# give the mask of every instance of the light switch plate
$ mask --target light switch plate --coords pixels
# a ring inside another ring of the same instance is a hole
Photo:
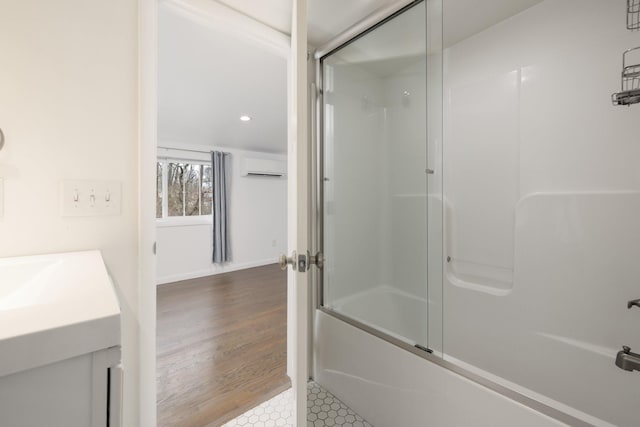
[[[119,215],[121,210],[121,183],[116,181],[96,181],[74,180],[64,180],[61,185],[61,212],[62,216],[74,217]]]

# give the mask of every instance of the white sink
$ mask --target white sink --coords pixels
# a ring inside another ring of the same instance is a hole
[[[120,345],[120,311],[118,301],[99,251],[79,252],[0,259],[0,376],[6,375],[109,347]]]
[[[0,259],[0,311],[13,309],[35,304],[46,299],[48,290],[50,296],[55,293],[51,291],[53,287],[47,287],[47,280],[57,265],[61,264],[61,261],[53,260],[36,260],[28,258],[14,258],[12,262],[6,259]]]

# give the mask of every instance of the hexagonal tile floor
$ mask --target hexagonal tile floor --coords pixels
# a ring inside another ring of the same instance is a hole
[[[370,424],[334,396],[314,382],[309,382],[307,392],[307,427],[372,427]],[[293,427],[293,416],[292,412],[293,400],[292,390],[290,389],[263,403],[224,425],[221,427]]]

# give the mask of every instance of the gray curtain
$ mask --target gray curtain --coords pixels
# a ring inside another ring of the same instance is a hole
[[[217,151],[212,151],[212,182],[213,204],[212,210],[213,222],[213,263],[223,263],[231,260],[229,218],[229,194],[230,184],[231,154]]]

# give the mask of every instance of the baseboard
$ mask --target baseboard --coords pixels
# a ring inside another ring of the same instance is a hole
[[[212,264],[210,268],[194,271],[170,275],[157,278],[157,286],[179,281],[192,279],[231,272],[251,268],[263,266],[278,262],[278,258],[270,258],[263,260],[239,263],[231,263],[220,266],[217,266]]]

